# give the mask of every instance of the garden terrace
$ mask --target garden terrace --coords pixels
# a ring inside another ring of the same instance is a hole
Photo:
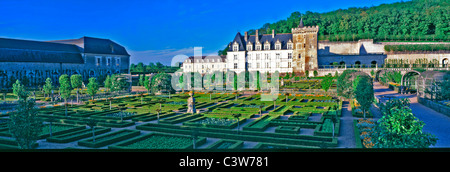
[[[276,148],[306,148],[337,147],[337,138],[331,138],[330,117],[339,117],[342,103],[329,96],[308,95],[291,95],[287,96],[280,94],[274,105],[274,101],[261,101],[261,94],[240,96],[236,99],[234,94],[218,94],[214,92],[211,96],[214,101],[209,101],[210,94],[194,94],[197,100],[196,108],[201,109],[201,113],[184,113],[187,106],[186,100],[189,96],[184,93],[179,94],[172,94],[169,99],[168,95],[158,96],[149,95],[121,97],[112,99],[111,107],[109,99],[92,101],[82,105],[68,105],[66,115],[64,106],[47,107],[38,109],[38,117],[45,121],[45,126],[40,139],[47,139],[47,142],[41,140],[39,143],[52,144],[69,143],[76,148],[97,148],[122,149],[187,149],[192,148],[192,132],[197,129],[199,137],[204,138],[198,140],[198,146],[206,142],[206,137],[217,141],[210,145],[201,146],[207,149],[240,149],[258,143],[257,149]],[[8,118],[0,119],[0,135],[10,137],[7,126]],[[92,129],[86,126],[88,119],[95,119],[97,123],[95,131],[95,143],[92,137]],[[49,136],[49,124],[50,118],[54,119],[52,125],[52,137]],[[339,135],[339,121],[335,126],[335,135]],[[160,107],[159,118],[159,123],[155,122],[158,118],[157,111]],[[239,121],[232,115],[240,114]],[[145,131],[151,131],[151,134],[140,134]],[[261,105],[261,110],[263,117],[259,117]],[[168,145],[160,145],[165,143],[169,140]]]
[[[326,137],[320,136],[296,135],[292,134],[270,133],[265,132],[245,131],[240,131],[238,135],[235,130],[221,129],[212,128],[204,127],[192,127],[171,125],[165,124],[160,124],[148,123],[142,125],[136,126],[137,129],[142,130],[169,133],[187,135],[191,135],[193,129],[197,130],[199,136],[217,138],[237,140],[259,142],[268,143],[285,144],[294,145],[317,146],[324,144],[330,147],[337,147],[337,138]]]

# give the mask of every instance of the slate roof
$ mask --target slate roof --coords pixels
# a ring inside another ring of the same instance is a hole
[[[129,56],[129,55],[124,47],[108,39],[104,39],[88,37],[83,37],[78,39],[74,39],[51,41],[38,41],[24,40],[4,38],[0,38],[0,62],[33,62],[56,63],[85,63],[82,57],[82,53],[104,54],[119,55],[124,55]]]
[[[282,50],[286,50],[288,41],[290,40],[292,41],[292,33],[275,34],[275,37],[272,38],[272,34],[258,35],[258,37],[255,35],[250,35],[248,38],[247,43],[245,40],[244,36],[243,36],[238,32],[233,41],[229,44],[230,48],[228,50],[229,52],[233,51],[232,47],[230,47],[234,44],[235,40],[239,45],[239,51],[245,51],[246,47],[245,47],[248,43],[249,42],[253,45],[253,49],[254,49],[257,38],[263,47],[263,45],[267,40],[271,45],[270,49],[275,51],[275,43],[276,43],[278,39],[281,43],[281,48]]]
[[[81,55],[81,49],[75,45],[54,43],[37,41],[23,40],[3,38],[0,38],[0,62],[35,62],[58,63],[85,63]]]
[[[62,40],[50,41],[47,42],[51,42],[56,43],[71,44],[76,45],[82,48],[83,53],[103,54],[120,55],[124,55],[129,56],[129,55],[125,48],[122,46],[108,39],[104,39],[98,38],[88,37],[84,36],[84,37],[77,39]]]
[[[212,59],[216,60],[220,60],[220,63],[221,62],[225,62],[226,56],[190,56],[189,59],[196,59],[194,60],[199,59],[205,60],[207,59],[212,60]],[[219,61],[215,61],[215,62],[219,62]]]

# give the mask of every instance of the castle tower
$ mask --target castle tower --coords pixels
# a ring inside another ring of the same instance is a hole
[[[294,45],[293,50],[293,58],[292,67],[294,73],[303,73],[307,70],[310,71],[318,69],[317,53],[318,43],[318,36],[319,26],[312,26],[314,27],[309,26],[305,27],[302,18],[297,28],[292,28],[293,41]]]

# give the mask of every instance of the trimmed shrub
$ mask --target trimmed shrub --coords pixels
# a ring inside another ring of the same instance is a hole
[[[79,141],[77,145],[84,146],[93,148],[97,148],[112,144],[118,142],[140,135],[140,131],[136,130],[132,130],[124,129],[125,130],[121,130],[103,135],[100,136],[95,138],[95,142],[93,142],[93,138],[91,138]]]

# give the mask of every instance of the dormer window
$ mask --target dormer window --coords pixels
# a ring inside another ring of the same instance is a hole
[[[278,39],[275,44],[275,49],[277,50],[281,50],[281,43]]]
[[[233,46],[233,51],[238,51],[238,46],[236,45]]]
[[[276,44],[275,47],[276,50],[281,50],[281,44]]]
[[[252,51],[252,45],[247,45],[247,51]]]
[[[111,53],[114,54],[114,48],[113,44],[110,44]]]
[[[264,50],[270,50],[270,45],[265,45],[264,48]]]
[[[261,50],[261,45],[257,45],[256,48],[257,51]]]
[[[290,50],[294,49],[293,48],[293,44],[292,43],[288,43],[287,45],[287,49]]]

